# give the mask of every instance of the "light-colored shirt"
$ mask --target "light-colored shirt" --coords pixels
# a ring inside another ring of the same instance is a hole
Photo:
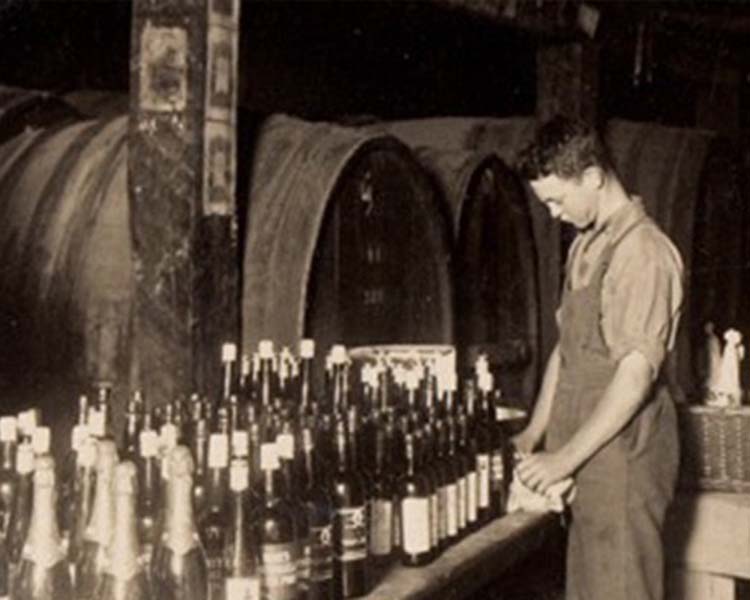
[[[614,251],[603,281],[602,299],[601,332],[614,360],[618,361],[632,351],[638,351],[646,357],[656,374],[667,352],[673,348],[683,302],[683,264],[678,250],[665,234],[651,221],[632,230],[621,240]],[[612,239],[617,240],[623,232],[644,215],[644,207],[637,196],[630,203],[614,212],[600,224],[579,234],[570,248],[567,267],[573,289],[587,285],[596,271],[604,250]]]

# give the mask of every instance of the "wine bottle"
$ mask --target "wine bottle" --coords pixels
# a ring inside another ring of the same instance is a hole
[[[388,465],[391,452],[391,441],[394,434],[392,421],[388,421],[379,426],[377,422],[373,431],[374,439],[374,465],[373,486],[371,492],[371,508],[369,544],[369,553],[375,565],[383,565],[391,561],[393,550],[393,516],[394,498],[396,494],[395,483]]]
[[[115,518],[111,541],[108,547],[108,565],[96,594],[97,600],[150,600],[152,596],[147,577],[140,560],[141,552],[136,519],[136,497],[137,473],[135,465],[129,460],[116,465],[114,477]]]
[[[15,417],[1,417],[0,422],[0,600],[7,600],[10,592],[10,562],[8,542],[9,542],[10,524],[15,503],[18,486],[18,477],[15,466],[17,435],[17,421]]]
[[[223,343],[221,351],[222,373],[222,399],[227,401],[236,390],[236,374],[237,352],[237,345],[233,343]]]
[[[333,509],[331,496],[322,480],[319,461],[316,456],[313,433],[308,426],[302,429],[303,464],[300,478],[301,498],[307,512],[310,528],[310,556],[308,600],[327,600],[333,596],[333,570],[332,523]]]
[[[345,416],[336,422],[335,439],[336,469],[331,478],[331,491],[334,507],[333,533],[334,537],[334,591],[337,598],[352,598],[366,595],[369,590],[367,523],[366,509],[367,505],[367,487],[360,473],[351,467]]]
[[[147,574],[151,572],[154,554],[154,549],[158,546],[161,535],[161,530],[162,521],[160,513],[161,499],[161,475],[158,460],[158,435],[152,426],[152,416],[147,411],[144,416],[143,426],[139,436],[138,486],[137,519],[137,525],[140,545],[142,554],[141,561],[145,567]]]
[[[297,544],[294,515],[290,506],[277,492],[276,478],[279,467],[279,458],[275,443],[264,443],[261,447],[261,468],[264,474],[264,495],[263,502],[253,514],[253,537],[258,545],[259,568],[261,580],[262,596],[263,600],[296,600],[300,597],[298,585],[297,562],[299,553]]]
[[[457,455],[463,463],[466,476],[466,488],[467,492],[464,507],[465,511],[467,532],[476,530],[478,526],[478,494],[477,461],[473,447],[469,444],[467,419],[465,413],[460,413],[458,421],[458,435],[457,442],[458,446]]]
[[[11,598],[15,600],[73,600],[73,591],[65,554],[60,537],[56,515],[55,465],[53,459],[48,455],[37,457],[34,465],[32,518],[27,537],[23,546],[21,560],[13,579]]]
[[[7,545],[9,557],[11,564],[16,564],[20,561],[24,544],[28,534],[30,523],[34,490],[33,484],[34,458],[33,447],[29,441],[24,441],[18,445],[16,459],[17,485],[13,510],[10,519]]]
[[[68,551],[68,559],[72,566],[74,571],[83,547],[86,529],[90,518],[93,505],[96,479],[97,443],[93,438],[87,437],[80,444],[76,458],[77,462],[73,489],[72,510],[70,529],[70,541]]]
[[[455,543],[463,534],[466,527],[466,505],[468,493],[466,486],[466,473],[463,463],[456,454],[456,438],[455,423],[453,417],[449,416],[446,420],[447,444],[447,463],[450,469],[452,483],[449,487],[449,502],[448,507],[449,515],[448,519],[449,539]],[[455,523],[455,531],[453,526]]]
[[[282,428],[276,439],[276,446],[280,464],[280,472],[282,485],[281,490],[292,511],[295,521],[294,525],[299,553],[297,564],[297,572],[298,586],[305,597],[309,585],[311,552],[311,534],[309,520],[306,508],[301,499],[300,490],[297,479],[300,473],[299,465],[302,460],[301,445],[297,443],[296,437],[290,421],[287,417],[282,423]]]
[[[260,578],[257,569],[257,561],[253,541],[250,537],[250,524],[247,513],[247,505],[249,485],[249,469],[247,457],[232,459],[230,466],[231,515],[231,525],[228,530],[225,540],[226,545],[225,554],[227,558],[225,586],[225,600],[260,600],[261,596]]]
[[[208,467],[206,485],[206,510],[199,518],[199,526],[200,538],[204,548],[208,572],[209,596],[211,600],[222,598],[224,572],[224,557],[225,539],[228,527],[227,516],[227,510],[228,506],[227,497],[229,455],[228,438],[223,432],[209,436],[209,444]]]
[[[315,342],[311,339],[302,339],[300,343],[300,393],[299,410],[300,414],[307,415],[313,402],[312,376],[314,356],[315,352]]]
[[[407,469],[405,474],[399,482],[399,491],[402,532],[400,554],[402,564],[406,566],[420,566],[428,564],[432,560],[430,500],[431,493],[427,478],[421,473],[417,471],[417,462],[415,440],[411,433],[404,436],[404,443]]]
[[[117,451],[114,441],[103,439],[97,442],[96,485],[94,503],[89,521],[84,534],[84,538],[76,565],[76,595],[79,600],[93,599],[108,566],[108,545],[111,539],[114,522],[114,510],[113,483],[114,471],[117,461]]]
[[[160,600],[208,600],[208,583],[206,559],[197,530],[192,503],[193,474],[194,468],[192,457],[188,448],[184,446],[176,446],[167,458],[168,464],[167,510],[165,514],[165,527],[160,544],[161,548],[155,553],[153,574],[154,586],[154,598]]]
[[[469,437],[469,441],[474,444],[476,455],[476,468],[478,484],[478,494],[477,498],[478,518],[480,524],[485,524],[497,515],[491,498],[492,490],[492,478],[491,467],[493,448],[491,425],[489,414],[488,395],[492,388],[492,376],[488,373],[480,373],[478,377],[478,403],[476,413],[473,418],[473,422],[468,423],[472,433]]]

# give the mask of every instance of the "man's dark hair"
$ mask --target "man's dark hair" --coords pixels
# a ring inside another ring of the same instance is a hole
[[[563,179],[579,178],[587,167],[597,166],[608,172],[612,170],[612,164],[608,152],[595,128],[587,123],[562,116],[556,116],[537,128],[532,142],[517,154],[516,167],[521,176],[528,180],[534,180],[553,174]]]

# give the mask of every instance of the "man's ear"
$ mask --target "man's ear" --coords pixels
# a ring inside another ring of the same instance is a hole
[[[605,183],[605,174],[603,169],[598,166],[589,166],[583,171],[582,178],[583,184],[593,190],[601,189]]]

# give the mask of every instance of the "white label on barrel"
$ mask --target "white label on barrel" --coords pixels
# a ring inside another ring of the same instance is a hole
[[[405,554],[420,554],[429,551],[431,547],[430,542],[430,532],[431,528],[430,519],[430,515],[429,498],[403,498],[401,507],[402,543]]]

